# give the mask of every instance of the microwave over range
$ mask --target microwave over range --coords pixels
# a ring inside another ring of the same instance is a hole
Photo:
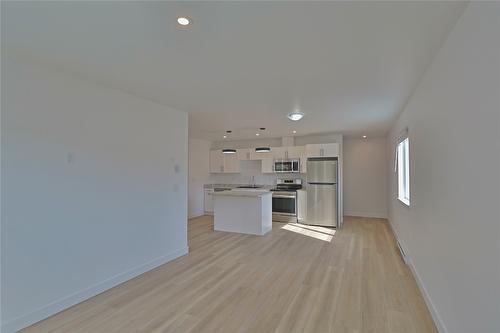
[[[274,166],[273,168],[275,173],[299,173],[300,171],[300,159],[286,159],[284,160],[275,160],[274,162]]]

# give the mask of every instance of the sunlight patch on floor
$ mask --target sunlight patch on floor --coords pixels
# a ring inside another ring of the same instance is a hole
[[[292,223],[288,223],[280,228],[282,229],[310,237],[320,240],[330,242],[337,231],[334,229],[324,227],[304,225]]]

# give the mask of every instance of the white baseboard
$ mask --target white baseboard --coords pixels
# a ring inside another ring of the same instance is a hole
[[[72,306],[99,294],[107,290],[131,279],[146,272],[188,253],[188,246],[174,251],[170,253],[127,271],[116,275],[108,279],[77,292],[46,305],[32,312],[4,323],[0,326],[0,331],[4,333],[13,333],[21,329],[29,326],[37,322],[47,318]]]
[[[414,278],[427,306],[439,333],[449,333],[445,326],[440,316],[435,307],[429,294],[426,289],[420,276],[411,258],[406,247],[401,241],[401,239],[398,234],[397,230],[392,223],[390,219],[388,219],[392,231],[396,239],[400,244],[406,252],[406,256],[404,259],[410,270]]]
[[[349,211],[345,210],[347,211],[344,211],[344,216],[362,217],[371,218],[386,218],[388,217],[386,213],[381,213],[367,212]]]
[[[407,263],[412,273],[423,296],[425,302],[429,310],[439,333],[449,333],[445,326],[431,299],[420,277],[416,268],[413,264],[411,258],[407,258]]]
[[[190,215],[189,214],[188,219],[191,219],[203,216],[206,214],[204,213],[198,213],[196,214]]]

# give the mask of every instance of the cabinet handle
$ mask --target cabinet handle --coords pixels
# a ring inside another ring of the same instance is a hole
[[[320,150],[320,156],[324,156],[324,150],[322,147]]]
[[[288,151],[285,151],[285,158],[288,159]]]

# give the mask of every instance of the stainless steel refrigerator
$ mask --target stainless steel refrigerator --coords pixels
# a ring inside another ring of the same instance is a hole
[[[314,225],[334,227],[338,227],[337,211],[338,213],[338,186],[337,182],[338,166],[338,162],[337,158],[309,158],[307,161],[307,183],[306,187],[307,195],[307,215],[304,223]]]

